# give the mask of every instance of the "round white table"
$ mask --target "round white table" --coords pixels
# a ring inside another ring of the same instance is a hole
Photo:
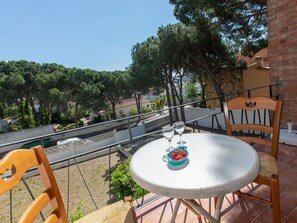
[[[166,153],[166,149],[168,146],[168,141],[164,138],[153,141],[140,148],[133,156],[130,165],[130,173],[135,182],[147,190],[156,194],[178,199],[172,218],[172,223],[174,220],[181,201],[187,206],[189,205],[212,222],[219,222],[220,212],[224,195],[238,190],[245,186],[256,178],[259,172],[260,166],[260,162],[256,151],[248,144],[238,139],[223,135],[199,133],[193,134],[184,134],[183,139],[186,143],[189,154],[188,159],[185,163],[178,166],[174,166],[164,161],[163,157]],[[214,217],[209,215],[204,209],[197,204],[193,199],[209,198],[218,196],[218,200]],[[180,137],[176,136],[172,140],[172,145],[176,145]]]

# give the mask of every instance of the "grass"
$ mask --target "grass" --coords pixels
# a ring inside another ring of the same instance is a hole
[[[55,176],[64,202],[65,207],[67,210],[67,203],[69,204],[68,216],[72,213],[76,212],[77,208],[80,203],[83,203],[82,212],[89,213],[97,209],[96,208],[80,174],[78,168],[79,167],[86,183],[97,206],[99,208],[106,206],[109,202],[109,175],[108,171],[109,165],[109,156],[105,156],[98,158],[75,165],[69,167],[69,174],[70,178],[69,185],[69,203],[67,202],[68,179],[68,167],[53,171]],[[12,190],[12,195],[13,217],[12,222],[17,222],[18,219],[32,201],[32,200],[23,182],[20,182],[17,187]],[[5,223],[10,222],[10,191],[0,196],[0,223]],[[35,176],[27,179],[26,180],[35,197],[43,191],[43,186],[39,176]],[[111,156],[111,167],[114,167],[120,160],[116,153],[112,153]],[[49,207],[45,207],[44,214],[47,215],[50,211]],[[42,222],[41,216],[34,222]],[[112,196],[112,201],[114,201],[116,197]]]

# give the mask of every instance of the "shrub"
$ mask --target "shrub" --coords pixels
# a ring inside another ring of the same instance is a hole
[[[84,124],[86,119],[85,118],[81,118],[79,121],[78,125],[80,126],[84,126]]]
[[[131,116],[139,114],[138,113],[136,109],[134,108],[133,108],[129,110],[129,115]]]
[[[125,197],[130,196],[134,199],[137,199],[142,196],[143,189],[134,182],[131,177],[129,169],[129,166],[131,158],[129,158],[124,161],[118,165],[111,175],[111,179],[113,187],[113,191],[118,199],[119,199],[123,200]],[[147,193],[147,191],[144,192]]]
[[[54,131],[59,131],[63,129],[63,126],[60,124],[56,124],[54,128],[56,130]]]
[[[141,109],[141,113],[147,113],[152,112],[152,109],[149,107],[142,107]]]
[[[160,97],[155,103],[155,108],[156,110],[160,110],[164,108],[165,100],[165,96],[160,96]]]
[[[19,120],[20,124],[24,129],[31,128],[35,127],[35,123],[34,116],[32,112],[32,108],[27,100],[23,101],[22,101],[20,106],[19,109]]]
[[[71,129],[76,127],[76,124],[75,123],[71,123],[65,126],[66,129]]]
[[[102,116],[99,114],[93,118],[92,124],[103,122],[105,121],[103,116]]]
[[[21,126],[13,124],[9,125],[6,126],[6,131],[9,132],[13,132],[18,131],[22,129]]]
[[[75,119],[74,120],[74,115],[72,114],[70,110],[69,110],[65,113],[61,113],[61,123],[62,125],[66,125],[70,123],[73,123]]]
[[[51,123],[51,114],[47,111],[43,111],[42,122],[42,124],[47,125]]]
[[[17,116],[18,114],[18,110],[19,110],[18,106],[14,105],[10,106],[5,109],[5,116],[10,117]]]
[[[61,116],[61,112],[57,111],[55,111],[51,116],[51,123],[53,124],[58,123],[62,123]]]
[[[185,93],[187,98],[192,99],[196,98],[199,94],[198,89],[195,85],[196,84],[189,84],[185,86]]]
[[[85,216],[86,214],[83,209],[84,203],[82,202],[80,202],[77,207],[75,212],[71,213],[70,216],[70,222],[72,223]]]

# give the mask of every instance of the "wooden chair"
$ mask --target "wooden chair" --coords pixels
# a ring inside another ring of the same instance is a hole
[[[126,197],[124,203],[123,201],[119,201],[112,204],[106,206],[83,217],[75,222],[76,223],[135,223],[137,222],[135,213],[132,200],[130,197]]]
[[[46,218],[46,222],[49,223],[57,222],[68,223],[67,215],[65,209],[60,192],[57,185],[53,172],[43,149],[41,146],[36,146],[31,149],[27,150],[22,149],[13,151],[6,154],[0,162],[0,176],[4,174],[10,169],[12,174],[10,178],[6,181],[0,177],[0,195],[9,190],[15,187],[19,182],[26,171],[33,167],[37,166],[42,180],[44,184],[45,189],[43,193],[38,196],[29,206],[22,215],[18,222],[21,223],[29,223],[33,222],[40,213],[45,206],[50,203],[52,211],[50,215]]]
[[[271,195],[269,200],[250,194],[239,191],[239,196],[250,198],[267,204],[272,206],[274,223],[281,222],[280,211],[279,179],[278,172],[277,159],[278,153],[279,135],[282,107],[282,101],[264,97],[248,98],[239,97],[224,103],[224,110],[227,132],[228,136],[234,136],[249,143],[256,144],[260,144],[269,147],[270,153],[262,152],[258,152],[261,164],[259,175],[254,181],[255,183],[269,186]],[[235,112],[241,117],[236,120]],[[253,117],[251,122],[247,117]]]

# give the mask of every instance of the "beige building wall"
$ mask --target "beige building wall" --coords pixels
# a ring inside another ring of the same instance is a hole
[[[269,73],[269,69],[265,68],[258,68],[257,65],[252,65],[245,70],[243,70],[243,77],[242,75],[243,83],[243,89],[246,90],[260,87],[267,86],[270,84]],[[265,88],[263,88],[251,91],[250,96],[252,97],[263,96],[270,97],[270,94],[269,87]],[[244,96],[248,98],[248,93],[245,93]]]
[[[262,65],[260,66],[255,64],[248,66],[247,70],[235,69],[223,69],[220,74],[216,75],[216,80],[221,87],[222,90],[226,95],[251,89],[266,86],[269,86],[270,82],[269,72],[269,68]],[[209,79],[205,78],[204,80],[205,84],[205,89],[206,99],[216,98],[217,96],[213,87]],[[263,96],[270,97],[270,92],[269,87],[263,88],[251,91],[250,96],[251,97]],[[215,108],[220,106],[219,100],[213,100],[207,101],[207,108]],[[234,94],[231,96],[225,97],[225,100],[229,100],[235,97],[243,96],[248,97],[248,92],[244,93]]]

